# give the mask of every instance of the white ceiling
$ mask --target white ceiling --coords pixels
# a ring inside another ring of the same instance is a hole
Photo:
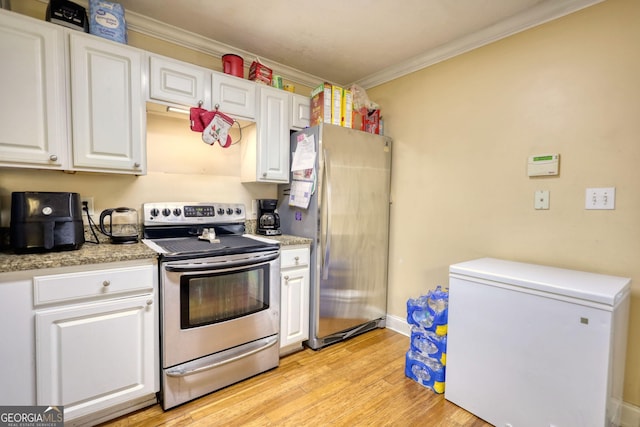
[[[118,0],[124,6],[129,29],[167,38],[180,38],[180,30],[189,31],[181,35],[193,49],[193,37],[197,34],[199,50],[206,50],[209,40],[212,54],[237,53],[244,57],[246,63],[257,57],[280,74],[307,84],[323,80],[344,85],[356,82],[368,87],[412,71],[593,4],[602,0],[282,0],[259,1],[255,0],[168,0]]]

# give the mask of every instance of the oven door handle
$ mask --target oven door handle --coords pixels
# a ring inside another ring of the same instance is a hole
[[[202,263],[194,262],[183,263],[177,264],[167,263],[164,265],[164,269],[169,272],[182,272],[205,271],[218,270],[224,268],[233,268],[247,266],[270,261],[277,259],[279,256],[279,252],[272,252],[262,255],[255,255],[237,260],[218,261]]]
[[[254,343],[254,346],[248,349],[242,349],[241,352],[235,352],[228,357],[216,355],[211,363],[202,366],[198,366],[191,369],[187,366],[180,366],[169,369],[165,371],[165,374],[170,377],[183,377],[195,374],[228,364],[260,352],[275,345],[278,341],[278,336],[277,335],[259,341],[262,341]]]

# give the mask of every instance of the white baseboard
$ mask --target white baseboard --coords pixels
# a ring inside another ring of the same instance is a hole
[[[619,427],[640,427],[640,407],[634,405],[626,402],[622,402],[620,422]],[[406,336],[410,336],[410,327],[405,318],[387,314],[386,319],[386,328],[390,329]]]
[[[621,420],[620,427],[640,427],[640,407],[634,405],[623,401],[622,406],[621,416]]]
[[[394,331],[402,334],[406,336],[410,336],[410,328],[408,322],[407,324],[406,318],[402,318],[397,316],[387,314],[386,319],[386,328],[390,329]]]

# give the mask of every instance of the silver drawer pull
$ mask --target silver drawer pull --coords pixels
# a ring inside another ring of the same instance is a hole
[[[150,299],[146,301],[146,304],[149,306],[153,304],[153,300],[151,299]]]
[[[288,282],[289,280],[289,276],[284,276],[285,282],[289,283]]]
[[[110,285],[110,281],[108,280],[104,280],[102,284],[103,284],[104,287],[108,287]]]
[[[54,162],[58,160],[58,159],[57,155],[53,154],[51,155],[50,155],[49,159]]]

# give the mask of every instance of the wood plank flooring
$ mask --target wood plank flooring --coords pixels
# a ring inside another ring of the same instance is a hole
[[[444,399],[443,395],[439,395],[404,376],[405,354],[409,346],[409,337],[387,329],[378,329],[317,351],[306,349],[282,358],[278,368],[213,393],[165,412],[158,404],[101,425],[118,427],[131,426],[412,426],[483,427],[490,425]]]

